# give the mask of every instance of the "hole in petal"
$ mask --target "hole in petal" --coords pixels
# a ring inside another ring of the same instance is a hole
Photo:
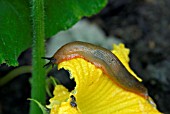
[[[57,70],[57,68],[53,68],[51,72],[50,70],[50,73],[47,75],[51,76],[51,75],[55,77],[60,83],[61,84],[66,87],[69,91],[69,92],[73,90],[74,90],[74,89],[76,85],[76,81],[75,83],[74,79],[70,79],[70,75],[68,71],[64,69]]]

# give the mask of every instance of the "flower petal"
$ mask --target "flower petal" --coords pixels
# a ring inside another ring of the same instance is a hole
[[[73,91],[69,93],[67,89],[60,85],[56,85],[54,93],[54,97],[50,99],[50,105],[47,106],[51,109],[51,110],[50,114],[82,114],[80,113],[89,114],[117,114],[115,113],[122,114],[133,114],[131,113],[143,114],[147,113],[152,114],[160,114],[160,112],[153,106],[154,102],[151,102],[151,97],[147,100],[139,95],[136,94],[132,92],[126,90],[122,88],[109,79],[107,75],[102,72],[102,70],[96,67],[92,64],[81,58],[75,58],[77,59],[72,59],[67,61],[61,62],[58,66],[59,70],[61,68],[67,69],[66,70],[70,71],[70,78],[74,78],[76,83],[76,87]],[[128,55],[130,51],[124,47],[124,44],[117,45],[119,46],[114,45],[114,50],[112,51],[119,59],[129,72],[140,81],[142,81],[130,68],[128,63],[130,59],[129,59]],[[75,101],[74,102],[78,105],[76,106],[72,106],[71,103],[73,99],[69,96],[74,95],[75,99]]]
[[[112,81],[103,73],[101,69],[97,68],[92,64],[80,58],[76,58],[78,59],[74,59],[60,63],[58,66],[58,69],[63,68],[70,71],[71,75],[75,79],[76,85],[74,92],[74,96],[76,97],[77,108],[82,112],[80,113],[91,114],[99,114],[124,113],[128,114],[129,113],[150,113],[159,114],[159,111],[158,111],[146,100],[142,97],[134,93],[125,90],[118,86]]]
[[[114,53],[126,68],[137,80],[141,82],[143,80],[137,76],[130,67],[129,65],[129,61],[130,61],[128,54],[129,56],[130,50],[127,48],[125,48],[124,44],[120,43],[119,45],[114,44],[113,47],[114,50],[112,50],[112,53]]]

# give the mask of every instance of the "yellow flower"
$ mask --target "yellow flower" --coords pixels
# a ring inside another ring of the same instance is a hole
[[[130,50],[127,48],[125,48],[124,43],[123,45],[122,43],[118,45],[114,44],[113,47],[114,50],[112,50],[112,54],[113,52],[119,59],[126,68],[137,80],[141,82],[143,80],[137,76],[133,71],[133,69],[132,71],[129,65],[129,61],[130,61],[128,54],[129,56]]]
[[[105,114],[149,114],[160,114],[160,112],[150,103],[155,103],[150,101],[149,99],[150,102],[144,98],[132,92],[127,91],[122,88],[116,84],[111,80],[103,73],[101,69],[97,68],[92,64],[81,58],[75,58],[77,59],[73,59],[60,63],[58,66],[59,69],[63,68],[70,71],[71,76],[70,77],[70,78],[74,78],[76,85],[75,89],[71,92],[69,92],[66,88],[61,85],[56,85],[54,92],[54,97],[50,99],[50,105],[47,107],[51,109],[51,110],[50,114]],[[128,63],[129,61],[128,53],[129,55],[129,49],[126,49],[123,44],[117,45],[119,46],[114,45],[114,49],[115,48],[112,52],[119,58],[122,63],[132,75],[136,77],[140,82],[141,80],[130,68]],[[73,95],[75,98],[70,97]],[[73,104],[77,104],[74,107]]]

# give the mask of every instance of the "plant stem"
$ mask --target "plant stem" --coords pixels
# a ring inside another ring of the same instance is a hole
[[[44,40],[45,36],[44,21],[44,0],[33,0],[31,1],[32,5],[32,13],[33,31],[33,41],[32,50],[33,48],[32,57],[32,72],[31,89],[32,87],[31,94],[31,98],[36,100],[40,102],[41,104],[45,105],[45,70],[43,67],[43,66],[45,63],[45,61],[40,58],[45,55],[45,44]],[[30,112],[30,114],[42,114],[42,112],[36,103],[31,101]]]
[[[27,73],[31,73],[32,69],[32,66],[23,66],[19,67],[13,70],[6,75],[4,77],[0,78],[0,87],[6,84],[13,79],[22,74]]]

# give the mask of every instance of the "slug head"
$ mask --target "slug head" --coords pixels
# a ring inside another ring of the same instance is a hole
[[[42,59],[46,59],[50,61],[42,67],[44,67],[48,68],[52,65],[53,68],[56,61],[56,59],[52,57],[41,57]]]

